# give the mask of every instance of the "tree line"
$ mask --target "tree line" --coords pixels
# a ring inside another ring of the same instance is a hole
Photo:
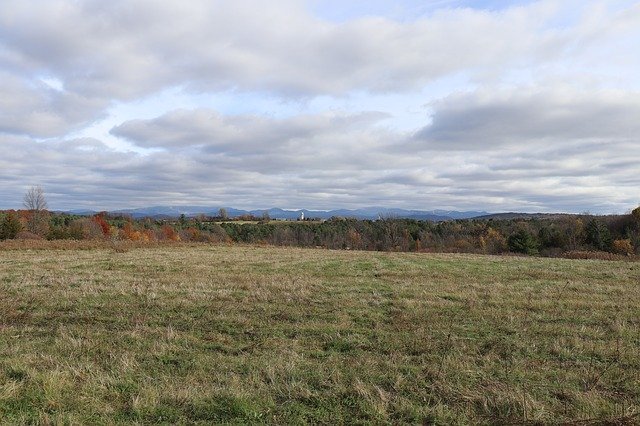
[[[628,215],[614,216],[567,215],[548,218],[516,219],[472,219],[437,222],[400,219],[361,220],[336,218],[320,223],[300,223],[296,222],[241,224],[230,222],[219,225],[233,241],[335,249],[374,250],[380,251],[455,252],[501,254],[510,252],[531,255],[557,256],[567,252],[578,251],[609,252],[624,255],[631,255],[640,251],[640,207]]]
[[[125,215],[112,215],[105,212],[88,217],[48,211],[44,193],[40,187],[33,187],[25,195],[22,210],[0,211],[0,240],[12,239],[85,240],[109,239],[147,242],[170,241],[244,243],[337,249],[420,252],[457,252],[493,254],[516,253],[531,255],[558,256],[570,252],[614,253],[620,255],[640,254],[640,207],[625,215],[600,216],[584,215],[558,215],[545,217],[501,219],[469,219],[438,222],[391,218],[375,220],[361,220],[337,217],[326,221],[300,221],[292,222],[272,221],[267,217],[242,217],[236,221],[229,219],[225,210],[215,217],[187,217],[183,215],[176,219],[133,218]]]
[[[134,218],[122,215],[97,214],[90,217],[31,210],[6,211],[0,212],[0,240],[10,239],[89,240],[103,239],[148,242],[155,241],[179,241],[221,243],[243,243],[335,249],[422,252],[454,252],[499,254],[511,252],[532,255],[555,256],[574,251],[604,252],[625,255],[640,254],[640,206],[628,215],[613,216],[566,215],[550,218],[514,219],[472,219],[437,222],[390,218],[375,220],[360,220],[344,218],[334,218],[324,221],[286,222],[261,219],[253,222],[224,220],[218,217],[202,217],[172,219]]]

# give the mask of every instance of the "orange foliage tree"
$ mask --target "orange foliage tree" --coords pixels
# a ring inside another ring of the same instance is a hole
[[[125,239],[133,241],[139,241],[144,240],[143,233],[137,230],[135,230],[130,222],[129,222],[127,223],[126,223],[121,231],[121,235],[123,239]]]
[[[161,229],[163,237],[167,240],[172,241],[180,241],[180,238],[178,234],[173,227],[167,224],[164,224]]]

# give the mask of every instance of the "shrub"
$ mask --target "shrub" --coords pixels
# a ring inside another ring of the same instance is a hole
[[[20,231],[15,237],[15,239],[24,240],[41,240],[44,239],[40,236],[31,232],[27,231]]]
[[[179,240],[183,241],[200,242],[209,242],[208,234],[204,233],[198,229],[191,227],[180,231],[179,234]]]
[[[608,252],[598,251],[581,251],[575,250],[563,253],[562,257],[569,259],[597,260],[603,260],[616,261],[629,259],[625,256]]]
[[[212,242],[231,242],[232,240],[223,227],[218,224],[213,224],[209,229],[210,234],[210,238]]]

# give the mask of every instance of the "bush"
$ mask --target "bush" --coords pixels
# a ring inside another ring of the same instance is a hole
[[[562,257],[569,259],[594,260],[605,260],[614,261],[627,260],[628,257],[608,252],[596,251],[581,251],[575,250],[563,253]]]
[[[213,224],[209,229],[210,237],[212,242],[231,242],[232,240],[223,227],[218,224]]]
[[[15,239],[22,240],[41,240],[44,239],[40,236],[31,232],[27,231],[21,231],[16,235]]]

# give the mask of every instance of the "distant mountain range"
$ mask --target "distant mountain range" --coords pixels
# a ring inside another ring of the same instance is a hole
[[[332,217],[338,217],[362,219],[399,218],[422,220],[442,221],[456,219],[466,219],[489,215],[489,213],[482,211],[459,211],[437,210],[424,211],[420,210],[409,210],[394,208],[372,207],[351,210],[347,209],[327,210],[286,210],[278,208],[274,208],[263,210],[242,210],[229,207],[223,207],[231,219],[245,215],[260,217],[266,212],[271,219],[298,219],[303,212],[305,218],[328,219]],[[189,217],[197,216],[202,214],[208,216],[218,216],[221,207],[201,206],[156,206],[145,208],[129,209],[109,211],[113,214],[125,214],[137,218],[147,217],[160,218],[175,218],[183,214]],[[78,215],[92,215],[98,212],[87,210],[73,210],[66,212]]]
[[[498,213],[475,217],[475,219],[486,220],[503,220],[526,219],[558,219],[564,217],[573,217],[577,216],[576,214],[564,213],[528,213],[508,212],[503,213]]]

